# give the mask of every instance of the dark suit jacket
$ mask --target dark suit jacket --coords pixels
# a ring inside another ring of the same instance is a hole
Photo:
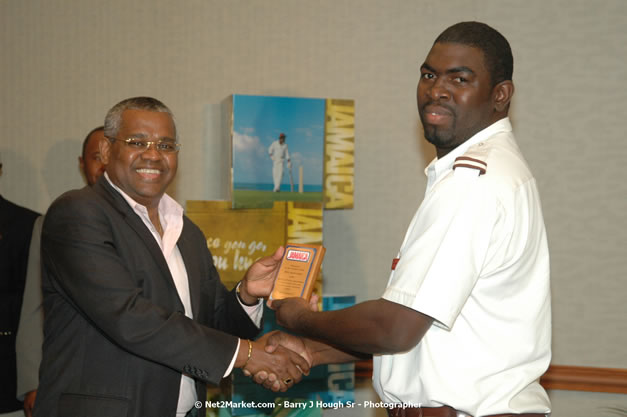
[[[30,242],[34,223],[39,214],[9,202],[0,196],[0,388],[0,413],[6,413],[12,411],[19,410],[24,406],[16,398],[16,353],[15,344],[24,288]]]
[[[228,292],[220,280],[202,232],[186,216],[178,246],[187,270],[194,320],[187,318],[162,252],[151,233],[118,192],[102,177],[96,185],[65,193],[52,204],[45,218],[42,235],[43,286],[45,315],[43,356],[40,371],[40,384],[35,406],[35,417],[102,416],[175,416],[182,371],[196,379],[198,399],[204,403],[206,395],[206,382],[217,384],[230,364],[237,346],[237,336],[253,338],[259,331],[238,303],[234,291]]]

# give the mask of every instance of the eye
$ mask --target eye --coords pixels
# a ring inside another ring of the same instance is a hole
[[[174,152],[176,149],[176,142],[165,141],[163,142],[158,142],[156,146],[161,151],[170,152]]]
[[[142,141],[134,139],[128,139],[126,142],[129,147],[134,148],[141,149],[146,147],[146,143]]]
[[[435,78],[434,74],[427,72],[421,74],[421,78],[424,79],[429,80]]]
[[[455,77],[454,76],[453,80],[458,83],[466,83],[468,80],[466,78],[459,76]]]

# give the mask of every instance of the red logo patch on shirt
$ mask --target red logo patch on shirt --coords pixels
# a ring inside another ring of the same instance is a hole
[[[395,270],[398,263],[400,259],[401,258],[394,258],[392,262],[391,270]]]

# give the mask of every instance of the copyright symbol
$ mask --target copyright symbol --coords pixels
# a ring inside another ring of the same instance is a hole
[[[200,401],[196,401],[194,404],[195,408],[200,409],[202,406],[202,402]]]

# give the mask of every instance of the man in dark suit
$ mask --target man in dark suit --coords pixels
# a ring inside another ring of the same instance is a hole
[[[164,192],[177,171],[179,145],[172,113],[164,104],[152,98],[138,97],[121,101],[109,111],[105,120],[105,138],[100,149],[106,172],[94,186],[64,194],[51,205],[44,223],[42,237],[43,284],[45,317],[43,354],[39,389],[35,405],[35,416],[185,416],[188,412],[203,408],[207,383],[216,384],[236,366],[254,374],[262,369],[275,370],[285,389],[308,371],[308,363],[295,353],[284,349],[277,355],[265,353],[262,341],[249,341],[258,333],[262,306],[261,298],[270,294],[283,249],[255,263],[233,291],[227,291],[220,280],[202,232],[184,215],[182,207]]]
[[[0,196],[0,387],[0,415],[9,414],[22,409],[22,403],[16,399],[16,353],[15,342],[24,288],[30,242],[34,222],[39,215],[38,213],[17,205]],[[0,161],[0,174],[2,170],[2,165]]]

